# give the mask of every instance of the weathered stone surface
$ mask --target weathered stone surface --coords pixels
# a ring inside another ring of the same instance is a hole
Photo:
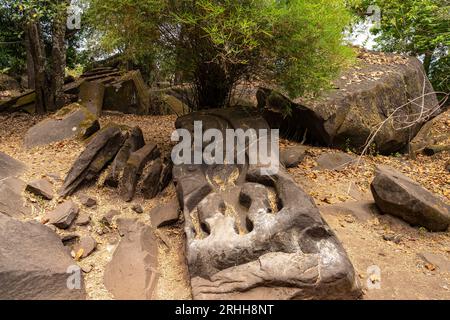
[[[37,196],[43,197],[44,198],[48,200],[52,200],[54,196],[53,185],[46,179],[39,179],[31,182],[27,185],[26,190],[27,191]]]
[[[143,196],[144,194],[145,199],[152,199],[157,196],[160,191],[160,179],[163,168],[162,160],[156,159],[149,167],[144,170],[143,179],[142,186],[143,184],[142,190]]]
[[[150,97],[148,91],[149,90],[139,71],[132,71],[125,74],[120,78],[116,79],[109,83],[105,84],[106,87],[103,108],[105,110],[119,111],[124,113],[145,114],[149,114],[150,108]]]
[[[150,213],[150,217],[151,223],[154,228],[158,228],[166,226],[177,222],[179,218],[180,214],[180,208],[179,203],[176,199],[163,205],[157,207],[153,209]]]
[[[94,197],[89,196],[85,194],[79,194],[77,197],[81,204],[89,208],[93,207],[97,205],[97,199]]]
[[[66,284],[71,283],[70,277],[76,275],[76,266],[72,259],[59,238],[52,230],[36,222],[20,222],[0,214],[0,300],[74,300],[85,299],[86,295],[82,275],[80,271],[80,289],[70,290]]]
[[[425,121],[406,128],[405,121],[414,121],[421,112],[422,97],[425,93],[424,104],[425,113],[434,111],[439,104],[431,84],[425,75],[422,63],[414,57],[406,57],[382,53],[360,52],[357,67],[344,72],[334,83],[335,89],[323,92],[319,97],[312,99],[297,98],[292,100],[269,89],[262,89],[258,95],[259,105],[266,106],[266,118],[272,127],[281,129],[282,134],[291,138],[301,141],[306,132],[307,142],[336,147],[343,149],[352,148],[361,151],[373,130],[389,117],[400,106],[405,106],[396,111],[395,118],[388,121],[380,130],[374,140],[374,146],[381,154],[389,154],[403,150],[421,128]],[[283,110],[292,107],[291,116],[284,117]]]
[[[29,216],[31,213],[31,208],[26,206],[26,202],[22,194],[26,187],[26,183],[22,180],[15,178],[11,177],[9,178],[0,179],[0,214],[4,214],[10,217],[17,218],[23,218]]]
[[[294,168],[298,166],[304,159],[306,155],[306,151],[308,150],[308,147],[300,145],[299,146],[291,147],[281,151],[280,154],[280,161],[285,167],[286,168]]]
[[[174,167],[174,178],[185,221],[187,257],[194,299],[346,299],[359,297],[361,293],[354,269],[337,237],[322,218],[312,198],[299,188],[283,168],[268,175],[261,170],[262,165],[237,166],[230,165],[183,165]],[[178,120],[176,126],[192,130],[192,121],[207,119],[203,124],[205,130],[212,128],[253,129],[268,128],[267,122],[250,110],[230,108],[218,112],[214,110],[191,115]]]
[[[47,223],[54,225],[61,229],[65,229],[69,228],[72,223],[76,218],[79,212],[78,206],[70,200],[57,206],[54,210],[50,212],[45,215],[44,220],[48,221]]]
[[[131,131],[130,135],[125,142],[117,154],[114,160],[109,169],[109,171],[104,183],[107,186],[116,188],[119,184],[120,179],[121,179],[128,160],[131,154],[145,146],[145,142],[142,131],[139,127],[134,127]]]
[[[85,226],[91,223],[91,219],[90,215],[84,212],[83,212],[78,215],[78,216],[75,223],[76,223],[77,226]]]
[[[94,82],[88,81],[84,81],[80,87],[79,99],[80,103],[86,107],[90,112],[98,117],[101,115],[102,110],[105,91],[105,87],[102,83],[93,81]]]
[[[90,236],[84,236],[86,237],[81,237],[81,238],[78,243],[74,246],[74,251],[76,255],[77,258],[82,259],[86,258],[87,257],[91,254],[93,253],[96,248],[97,244],[96,240]]]
[[[333,170],[337,171],[344,170],[348,166],[355,162],[356,158],[353,156],[344,153],[338,152],[340,153],[327,153],[320,156],[317,160],[318,165],[313,169],[318,171],[327,170]]]
[[[378,166],[375,178],[371,185],[371,190],[377,205],[382,212],[396,216],[414,226],[419,226],[424,227],[431,231],[446,231],[450,224],[450,206],[445,203],[439,198],[409,178],[391,168],[384,166]]]
[[[17,160],[2,152],[0,152],[0,180],[1,180],[5,178],[17,176],[24,172],[26,168],[25,164]]]
[[[158,148],[155,144],[150,143],[146,145],[142,148],[137,151],[132,153],[129,158],[125,167],[122,179],[119,186],[120,193],[122,197],[125,201],[130,201],[133,199],[139,179],[141,176],[145,166],[151,161],[155,159],[160,156],[160,152]]]
[[[153,300],[159,275],[158,270],[158,242],[151,228],[136,220],[118,219],[119,231],[122,237],[119,244],[114,253],[112,259],[106,267],[104,275],[104,283],[106,287],[114,296],[114,298],[122,300]]]
[[[450,131],[450,110],[447,110],[430,121],[425,124],[411,142],[409,146],[409,151],[411,156],[415,157],[416,153],[423,152],[428,155],[432,155],[436,153],[437,150],[441,149],[441,151],[450,150],[450,134],[442,134],[443,128],[449,128]]]
[[[59,111],[52,117],[41,122],[29,129],[24,139],[24,144],[26,148],[31,148],[48,144],[68,139],[78,138],[79,139],[86,139],[100,129],[97,117],[80,104],[75,103],[65,107]]]
[[[85,180],[88,181],[93,179],[98,176],[101,171],[115,156],[122,145],[125,139],[119,127],[115,125],[111,125],[106,127],[93,136],[92,140],[88,144],[85,149],[75,161],[70,170],[59,193],[63,197],[73,194],[76,190]]]

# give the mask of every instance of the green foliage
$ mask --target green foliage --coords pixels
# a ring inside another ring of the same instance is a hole
[[[281,86],[292,96],[296,96],[315,91],[328,85],[331,79],[344,64],[348,63],[353,51],[343,45],[343,30],[350,24],[351,16],[341,0],[181,0],[177,1],[165,0],[90,0],[89,23],[95,30],[94,34],[100,37],[100,49],[109,54],[120,53],[128,59],[138,61],[145,53],[153,58],[152,65],[156,68],[182,72],[186,80],[193,81],[196,87],[198,102],[201,107],[225,105],[233,86],[240,80],[260,78]]]
[[[376,41],[380,50],[391,52],[397,52],[422,57],[424,61],[424,66],[437,91],[450,92],[450,84],[448,72],[450,68],[448,57],[450,44],[450,2],[447,0],[350,0],[350,4],[356,12],[363,14],[369,5],[376,5],[381,8],[382,18],[379,27],[375,27],[372,31],[377,36]]]

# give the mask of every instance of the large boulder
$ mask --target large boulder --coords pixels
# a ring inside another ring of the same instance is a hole
[[[90,112],[98,117],[101,115],[103,104],[104,99],[105,87],[102,83],[93,81],[94,82],[88,81],[84,81],[80,87],[79,100],[81,104],[87,108]]]
[[[438,197],[427,190],[411,179],[398,172],[391,168],[384,166],[378,166],[375,178],[371,185],[371,190],[377,205],[382,212],[396,216],[400,218],[414,226],[424,227],[431,231],[446,231],[450,224],[450,206],[445,203]]]
[[[37,222],[20,222],[1,214],[0,215],[0,300],[76,300],[85,299],[86,295],[81,271],[76,265],[56,233]]]
[[[87,138],[100,129],[100,127],[96,115],[92,113],[85,107],[79,104],[75,103],[61,109],[53,116],[41,122],[29,129],[24,139],[24,144],[26,148],[33,148],[33,147],[45,145],[67,139],[75,139],[73,138],[83,139]]]
[[[267,173],[261,170],[263,162],[247,165],[220,164],[204,165],[176,165],[173,171],[178,197],[185,221],[187,257],[194,299],[270,299],[275,300],[298,299],[347,299],[360,297],[361,293],[354,269],[337,237],[322,218],[312,198],[299,188],[281,165],[279,171]],[[203,121],[203,129],[259,129],[268,128],[268,124],[250,109],[231,108],[223,110],[213,110],[196,113],[178,119],[176,127],[192,130],[194,121]]]
[[[381,53],[363,52],[359,55],[357,65],[346,71],[334,83],[334,89],[322,93],[316,98],[298,98],[291,100],[284,95],[272,89],[262,88],[258,93],[258,106],[265,107],[266,117],[272,127],[280,128],[283,134],[291,138],[300,140],[306,135],[308,142],[345,149],[350,148],[360,151],[367,142],[369,137],[379,125],[386,121],[375,137],[373,145],[380,153],[389,154],[404,149],[425,123],[427,119],[423,119],[415,124],[407,126],[407,122],[413,122],[421,114],[428,115],[437,114],[439,102],[419,60],[413,57],[406,57]],[[284,111],[292,108],[291,114],[287,116]],[[395,117],[390,117],[396,109]],[[423,102],[423,111],[421,107]]]
[[[24,172],[26,168],[25,164],[21,162],[2,152],[0,152],[0,180],[4,179],[4,178],[17,176]]]
[[[64,197],[73,194],[82,183],[86,181],[91,181],[97,177],[100,173],[114,158],[124,142],[126,138],[119,126],[111,124],[107,126],[94,135],[88,144],[85,149],[75,161],[66,177],[62,188],[59,193]]]
[[[112,81],[105,84],[105,92],[103,104],[103,109],[106,110],[118,111],[123,113],[148,114],[150,110],[150,98],[149,89],[145,83],[140,72],[138,71],[131,71],[118,78],[117,78]]]
[[[104,274],[104,283],[107,289],[113,294],[114,298],[122,300],[151,300],[155,298],[155,291],[159,276],[158,269],[158,242],[151,228],[136,220],[118,219],[117,223],[122,237],[118,246],[115,250],[112,258],[106,267]]]

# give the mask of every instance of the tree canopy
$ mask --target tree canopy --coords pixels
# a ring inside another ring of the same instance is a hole
[[[351,14],[341,0],[245,0],[241,1],[227,0],[200,0],[192,1],[150,0],[146,1],[134,0],[91,0],[89,9],[90,23],[100,35],[102,49],[111,54],[120,52],[129,59],[137,61],[145,54],[153,56],[153,63],[160,67],[173,67],[183,72],[184,77],[195,84],[198,105],[203,108],[221,106],[227,103],[232,88],[239,81],[247,79],[258,79],[269,80],[282,87],[292,96],[315,91],[327,85],[339,69],[348,62],[353,52],[343,43],[343,30],[351,23]]]

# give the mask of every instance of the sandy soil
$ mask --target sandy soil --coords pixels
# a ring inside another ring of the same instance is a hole
[[[355,203],[360,203],[371,199],[369,188],[376,164],[388,164],[398,169],[440,196],[448,203],[450,202],[450,175],[444,166],[450,159],[450,154],[442,153],[433,157],[420,156],[414,161],[399,157],[364,156],[360,166],[349,168],[339,172],[310,170],[316,165],[315,160],[322,153],[336,151],[322,148],[312,148],[303,164],[290,171],[297,183],[313,196],[327,221],[343,243],[358,273],[361,283],[365,288],[368,280],[380,284],[380,289],[365,289],[365,299],[450,299],[450,274],[422,260],[417,254],[424,252],[434,253],[450,261],[450,233],[430,233],[423,229],[413,228],[399,220],[379,213],[375,210],[369,214],[348,210],[336,210],[335,206],[351,207]],[[99,243],[97,250],[89,257],[81,261],[80,265],[86,269],[93,268],[85,277],[89,299],[113,299],[103,284],[103,269],[110,259],[119,239],[115,232],[100,236],[97,231],[101,228],[99,221],[103,215],[111,209],[121,210],[123,217],[134,217],[150,225],[148,212],[154,207],[167,202],[175,197],[175,188],[171,186],[155,199],[145,202],[139,193],[132,203],[125,203],[118,197],[116,190],[93,185],[85,188],[79,192],[97,197],[98,204],[94,209],[84,209],[92,215],[91,227],[74,227],[68,231],[80,234],[91,234]],[[65,141],[27,151],[22,147],[22,140],[28,128],[43,118],[39,116],[17,115],[0,115],[0,150],[26,163],[29,169],[22,177],[26,182],[52,173],[62,179],[55,179],[55,187],[59,187],[73,162],[84,147],[80,141]],[[157,290],[157,299],[190,299],[191,295],[184,253],[183,220],[176,225],[158,230],[161,274]],[[128,116],[110,114],[102,116],[101,125],[111,122],[141,127],[147,141],[154,141],[167,154],[172,146],[170,138],[174,126],[175,116]],[[57,200],[46,202],[31,198],[38,210],[34,212],[33,219],[40,220],[45,212],[56,206]],[[368,277],[367,271],[370,266],[378,266],[381,272],[378,278]],[[130,209],[135,202],[141,204],[145,213],[138,215]],[[292,143],[282,141],[282,147]],[[387,237],[394,237],[395,241],[387,241]]]

